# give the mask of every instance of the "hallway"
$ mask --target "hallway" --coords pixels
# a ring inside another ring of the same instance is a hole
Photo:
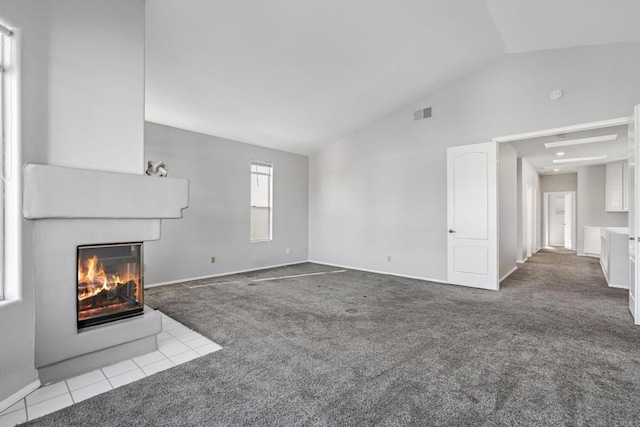
[[[596,322],[601,317],[607,318],[614,317],[625,324],[632,325],[632,318],[628,308],[628,290],[608,287],[601,268],[598,258],[577,256],[575,252],[560,248],[545,248],[533,255],[526,263],[518,265],[518,269],[501,283],[501,292],[518,293],[520,298],[531,298],[533,302],[545,305],[544,300],[551,306],[562,307],[578,312],[583,312]]]

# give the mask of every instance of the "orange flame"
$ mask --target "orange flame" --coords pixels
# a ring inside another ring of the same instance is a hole
[[[78,261],[78,283],[86,286],[78,291],[78,299],[82,301],[104,292],[111,290],[131,280],[137,284],[137,277],[126,277],[122,280],[118,274],[107,275],[102,264],[95,255],[91,257]]]

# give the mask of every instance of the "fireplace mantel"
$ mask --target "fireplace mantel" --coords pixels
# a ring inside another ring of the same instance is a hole
[[[152,177],[141,175],[70,168],[38,164],[27,164],[24,168],[23,201],[23,216],[27,219],[66,218],[145,219],[182,218],[182,209],[188,208],[188,199],[189,181],[184,179]]]
[[[111,243],[142,242],[160,239],[162,219],[182,218],[182,209],[187,208],[189,183],[186,179],[162,178],[131,174],[79,169],[37,164],[27,164],[24,169],[23,194],[23,216],[32,222],[34,266],[28,277],[34,282],[36,305],[36,325],[34,361],[42,383],[60,380],[157,349],[156,336],[161,330],[160,314],[145,306],[143,315],[78,330],[77,319],[77,246]]]

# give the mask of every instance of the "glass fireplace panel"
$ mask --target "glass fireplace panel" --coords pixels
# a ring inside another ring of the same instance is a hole
[[[128,243],[126,244],[112,244],[85,246],[79,246],[77,255],[78,267],[77,293],[78,329],[140,314],[143,310],[143,287],[142,262],[143,248],[142,243]]]

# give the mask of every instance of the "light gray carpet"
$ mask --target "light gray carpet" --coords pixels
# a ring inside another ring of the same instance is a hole
[[[252,283],[254,278],[333,270],[325,266],[307,264],[210,280],[201,283],[238,280],[242,283],[189,289],[177,284],[147,291],[147,303],[222,345],[224,349],[36,420],[31,425],[89,426],[240,425],[636,425],[640,424],[640,327],[632,326],[625,290],[607,288],[597,260],[544,249],[503,282],[501,292],[484,291],[356,271]]]

